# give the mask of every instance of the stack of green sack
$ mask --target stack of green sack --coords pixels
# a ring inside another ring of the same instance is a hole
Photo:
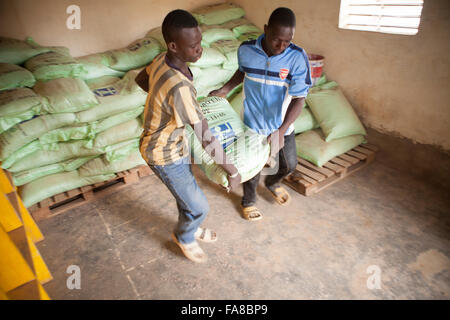
[[[148,36],[137,40],[126,47],[77,58],[71,56],[68,47],[43,47],[29,38],[24,41],[0,37],[0,155],[1,167],[11,172],[15,185],[20,186],[19,191],[27,207],[55,194],[86,185],[111,179],[115,173],[145,164],[139,152],[139,138],[142,132],[142,117],[147,93],[141,90],[135,82],[135,78],[140,68],[149,64],[163,49],[158,40]]]
[[[142,132],[142,115],[147,94],[140,89],[134,81],[139,70],[131,70],[122,77],[104,76],[87,82],[79,78],[67,77],[35,81],[31,88],[21,87],[23,82],[7,81],[8,89],[0,90],[0,155],[1,167],[12,173],[14,185],[19,186],[19,192],[26,206],[28,207],[52,195],[90,184],[108,180],[114,177],[114,173],[132,168],[146,163],[139,154],[139,138]],[[15,83],[15,88],[10,88]]]
[[[340,89],[338,84],[333,81],[328,81],[324,73],[309,91],[304,108],[299,116],[294,123],[294,129],[296,136],[296,140],[297,152],[300,157],[309,161],[320,167],[333,158],[352,149],[362,143],[366,142],[365,138],[366,132],[358,117]],[[236,91],[229,99],[231,106],[240,116],[243,120],[243,91]]]
[[[219,88],[231,78],[238,68],[237,50],[242,42],[247,40],[256,39],[263,32],[248,20],[244,18],[245,12],[241,7],[233,4],[226,3],[201,8],[192,12],[193,16],[198,20],[202,33],[202,44],[203,50],[202,57],[194,63],[189,65],[194,77],[194,85],[197,91],[197,98],[201,99],[207,96],[212,91]],[[160,26],[149,31],[146,36],[157,40],[163,50],[167,50]]]

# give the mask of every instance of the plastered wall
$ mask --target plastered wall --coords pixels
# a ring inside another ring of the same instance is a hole
[[[325,55],[325,70],[329,77],[339,83],[365,125],[380,131],[408,138],[416,142],[436,145],[448,152],[450,148],[450,17],[450,0],[426,0],[422,14],[422,20],[419,32],[415,37],[338,29],[338,23],[340,0],[233,0],[246,10],[248,18],[262,28],[273,9],[282,5],[293,9],[297,17],[297,29],[294,41],[309,52]],[[42,45],[60,45],[69,47],[72,55],[77,56],[123,47],[142,36],[151,28],[160,25],[166,13],[175,8],[191,9],[207,4],[224,2],[219,0],[80,0],[76,1],[62,0],[1,0],[0,5],[0,35],[22,39],[29,35]],[[81,7],[81,30],[70,30],[66,28],[67,13],[66,9],[71,3]]]
[[[153,27],[160,26],[166,14],[170,11],[178,8],[189,10],[203,5],[224,2],[220,0],[104,0],[0,0],[0,36],[4,36],[21,39],[30,36],[38,43],[44,45],[67,46],[74,57],[126,46],[133,41],[143,36]],[[79,5],[81,13],[81,30],[69,30],[66,26],[66,21],[70,15],[65,10],[72,4]]]
[[[261,27],[266,23],[271,12],[276,8],[282,6],[291,8],[295,12],[297,19],[297,28],[294,41],[311,53],[318,53],[325,56],[325,70],[328,76],[340,84],[345,94],[365,124],[377,130],[408,138],[416,142],[436,145],[449,152],[450,146],[450,0],[425,0],[419,33],[414,36],[397,35],[338,29],[340,0],[234,0],[246,10],[248,18]]]

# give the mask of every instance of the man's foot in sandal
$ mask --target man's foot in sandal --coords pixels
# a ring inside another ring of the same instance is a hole
[[[187,244],[183,244],[179,242],[175,234],[173,233],[172,232],[172,237],[175,242],[180,248],[185,256],[192,261],[196,262],[197,263],[203,263],[207,261],[207,256],[198,244],[196,240],[194,240],[194,242]]]
[[[260,211],[254,206],[250,206],[248,207],[242,207],[242,210],[243,216],[246,220],[253,221],[259,220],[262,219],[262,215]]]
[[[205,228],[199,227],[195,233],[194,235],[197,240],[208,243],[216,242],[217,240],[217,234],[213,231],[207,228]]]
[[[284,206],[289,204],[291,199],[290,195],[289,194],[286,189],[280,186],[276,187],[272,187],[272,188],[267,187],[271,194],[273,196],[277,203]]]

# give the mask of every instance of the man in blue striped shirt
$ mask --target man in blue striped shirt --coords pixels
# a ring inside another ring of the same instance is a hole
[[[282,179],[296,169],[297,157],[293,123],[302,111],[305,98],[311,85],[311,81],[308,58],[305,51],[291,42],[293,38],[296,24],[295,14],[289,8],[278,8],[272,12],[267,25],[264,26],[264,34],[255,40],[243,42],[239,48],[238,53],[239,68],[231,79],[221,88],[209,94],[225,97],[230,90],[243,81],[244,123],[257,132],[268,136],[268,141],[271,145],[271,155],[277,159],[278,169],[275,174],[266,176],[265,185],[279,204],[284,205],[288,204],[290,196],[286,189],[281,186]],[[257,220],[262,218],[262,214],[256,207],[256,189],[261,173],[244,183],[244,193],[242,201],[243,217],[249,220]]]

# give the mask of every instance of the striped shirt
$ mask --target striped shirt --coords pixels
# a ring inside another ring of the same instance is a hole
[[[144,113],[144,130],[141,136],[140,143],[140,153],[149,165],[167,165],[172,163],[189,155],[189,152],[185,130],[185,125],[188,124],[192,125],[201,121],[204,117],[196,99],[196,91],[191,80],[179,70],[169,65],[165,57],[165,53],[162,53],[154,59],[152,63],[146,67],[146,71],[149,77],[149,91],[146,102]]]

